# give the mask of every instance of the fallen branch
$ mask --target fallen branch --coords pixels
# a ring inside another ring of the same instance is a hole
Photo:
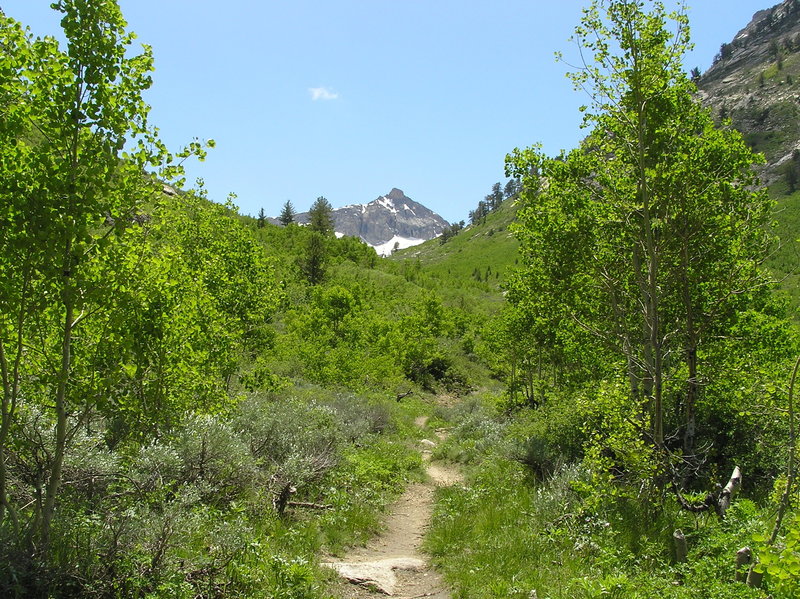
[[[725,515],[731,504],[733,498],[741,487],[742,481],[742,476],[740,468],[736,466],[733,471],[729,480],[718,496],[713,493],[708,493],[706,497],[702,503],[692,503],[684,498],[677,484],[674,469],[673,474],[672,488],[682,509],[694,513],[699,513],[707,511],[713,506],[719,517],[724,519]]]
[[[334,506],[325,504],[320,504],[308,502],[289,501],[286,506],[293,507],[306,508],[311,509],[324,510],[333,509]]]
[[[400,394],[396,394],[396,401],[400,401],[404,398],[413,394],[413,390],[409,390],[405,392]]]
[[[708,493],[706,497],[702,503],[690,503],[681,493],[677,485],[673,483],[673,489],[677,500],[683,510],[695,513],[701,513],[709,510],[712,505],[717,501],[713,493]]]

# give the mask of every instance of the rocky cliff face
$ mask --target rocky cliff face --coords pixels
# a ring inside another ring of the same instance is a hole
[[[737,34],[731,42],[722,45],[720,53],[712,66],[701,78],[698,85],[703,102],[713,107],[715,116],[721,119],[730,118],[734,127],[741,131],[750,145],[757,151],[764,153],[768,164],[763,173],[766,182],[771,182],[780,176],[781,165],[792,158],[792,152],[800,146],[800,0],[787,0],[773,7],[757,12],[749,24]]]
[[[387,195],[381,196],[367,204],[355,204],[333,210],[336,234],[357,237],[373,247],[381,247],[388,243],[397,241],[401,247],[413,245],[412,241],[420,243],[438,236],[448,224],[441,216],[407,197],[402,190],[394,188]],[[308,222],[308,213],[299,213],[295,219],[301,224]]]
[[[358,237],[373,246],[382,244],[396,237],[425,240],[439,236],[448,224],[442,217],[420,204],[407,197],[401,190],[394,188],[386,195],[380,197],[365,205],[349,205],[334,211],[337,233]]]

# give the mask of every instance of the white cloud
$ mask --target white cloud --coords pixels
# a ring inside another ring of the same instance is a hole
[[[339,95],[335,92],[328,88],[324,87],[317,87],[313,88],[309,88],[309,92],[313,101],[323,100],[326,101],[334,100],[338,99]]]

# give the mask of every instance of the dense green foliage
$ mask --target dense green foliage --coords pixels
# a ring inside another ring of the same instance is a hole
[[[443,492],[429,545],[463,597],[528,596],[533,591],[549,597],[764,596],[757,588],[733,580],[733,557],[746,544],[761,562],[750,575],[767,572],[763,582],[774,596],[797,597],[798,578],[795,524],[772,526],[776,507],[797,499],[797,489],[784,489],[794,475],[789,454],[795,451],[785,387],[799,340],[762,266],[775,244],[769,233],[772,202],[755,184],[752,165],[758,161],[735,130],[716,127],[710,113],[699,105],[680,61],[689,39],[684,15],[668,15],[662,4],[624,1],[596,2],[585,13],[575,37],[587,62],[573,77],[577,87],[590,91],[590,106],[584,109],[588,134],[579,148],[552,160],[533,149],[515,151],[508,159],[509,174],[521,177],[520,209],[514,229],[519,239],[523,266],[507,285],[509,301],[483,339],[493,353],[493,370],[508,381],[506,394],[487,405],[456,416],[458,427],[440,454],[475,465],[472,486]],[[736,464],[745,473],[744,488],[759,504],[744,500],[727,510],[719,490]],[[682,528],[688,540],[688,559],[675,559],[672,534]]]
[[[3,229],[0,349],[3,385],[0,443],[0,515],[44,557],[50,552],[50,536],[63,477],[64,458],[76,426],[85,423],[104,400],[105,376],[91,367],[102,349],[103,331],[112,325],[124,280],[128,233],[145,222],[142,208],[160,189],[159,183],[142,172],[146,166],[167,165],[172,159],[147,125],[147,108],[140,95],[149,86],[150,52],[130,58],[125,55],[132,38],[124,32],[124,22],[116,4],[74,1],[53,5],[64,14],[62,25],[68,41],[68,52],[61,52],[53,39],[34,40],[16,23],[0,14],[4,53],[1,196]],[[6,463],[19,451],[12,440],[19,438],[18,423],[26,414],[38,413],[44,431],[33,439],[33,446],[44,455],[35,468],[34,496],[22,513],[8,495],[16,490],[9,483]],[[162,176],[179,175],[177,169],[166,167]],[[203,151],[196,142],[183,155]],[[136,149],[123,153],[126,143]]]
[[[419,467],[419,456],[403,444],[414,407],[398,410],[390,387],[454,385],[464,383],[449,355],[447,336],[454,326],[436,297],[391,274],[387,287],[374,280],[354,285],[360,267],[371,273],[378,256],[361,242],[332,238],[329,213],[320,215],[317,231],[239,218],[233,205],[212,204],[201,191],[179,192],[181,170],[174,162],[205,152],[199,141],[173,157],[152,133],[141,94],[150,84],[151,54],[129,57],[132,38],[115,2],[59,2],[69,49],[61,50],[53,38],[34,39],[18,24],[3,15],[0,30],[3,45],[2,198],[0,353],[3,389],[0,434],[0,593],[4,596],[252,596],[319,597],[323,591],[313,564],[323,544],[330,552],[375,530],[382,506]],[[313,239],[322,239],[322,273],[307,286],[308,246]],[[401,291],[368,319],[370,294],[391,296],[391,283]],[[318,514],[305,514],[290,506],[297,499],[327,506]],[[310,380],[326,383],[339,391],[306,386]]]
[[[593,128],[579,148],[554,161],[525,150],[510,157],[511,170],[525,176],[524,206],[517,231],[526,265],[514,289],[516,303],[525,303],[528,312],[558,315],[533,332],[538,336],[557,336],[561,321],[573,322],[584,331],[588,342],[624,363],[633,405],[646,405],[654,444],[659,448],[670,433],[664,422],[672,395],[684,394],[678,401],[684,414],[681,435],[685,452],[694,451],[700,376],[705,364],[701,363],[710,339],[724,336],[731,315],[757,305],[758,299],[751,296],[766,284],[758,269],[770,246],[764,230],[772,208],[764,192],[752,191],[754,157],[737,132],[716,128],[710,115],[693,97],[694,86],[681,69],[680,57],[688,43],[688,28],[679,18],[675,38],[666,33],[663,11],[646,14],[634,3],[611,3],[605,20],[594,7],[577,31],[578,42],[594,55],[594,62],[574,75],[576,84],[590,90],[593,106],[585,115],[585,125]],[[625,56],[610,55],[609,45],[613,38]]]
[[[776,186],[782,220],[772,228],[773,203],[753,179],[754,156],[737,132],[718,125],[693,99],[694,87],[679,63],[689,41],[685,17],[674,14],[674,28],[660,2],[598,1],[587,10],[575,36],[590,62],[573,77],[593,94],[586,112],[587,137],[578,149],[552,159],[531,148],[508,157],[509,183],[495,184],[469,220],[450,228],[444,239],[399,251],[385,261],[357,238],[335,238],[329,201],[321,197],[312,204],[309,227],[297,225],[291,201],[284,205],[279,226],[209,201],[202,188],[184,192],[179,163],[206,150],[198,140],[173,156],[156,137],[140,94],[150,85],[151,51],[131,56],[132,41],[115,0],[58,1],[68,47],[32,35],[0,12],[0,226],[0,595],[12,597],[266,597],[312,599],[331,596],[318,556],[339,553],[377,532],[386,504],[422,472],[414,420],[423,415],[452,430],[433,457],[464,464],[468,482],[440,491],[427,547],[452,583],[455,597],[695,597],[798,597],[800,539],[791,451],[787,379],[800,345],[787,302],[766,273],[793,273],[796,191]],[[733,555],[745,544],[753,548],[764,589],[734,581]],[[742,491],[721,519],[710,508],[734,465],[745,474]],[[680,528],[689,542],[686,562],[673,555],[673,531]]]

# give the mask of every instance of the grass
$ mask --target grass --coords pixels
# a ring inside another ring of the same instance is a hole
[[[597,513],[586,511],[581,494],[575,491],[572,482],[584,476],[579,465],[568,466],[546,481],[537,480],[521,465],[503,458],[485,462],[467,487],[455,487],[439,491],[432,528],[425,545],[454,588],[455,599],[508,598],[528,599],[534,590],[539,599],[567,599],[612,597],[646,599],[657,596],[718,598],[737,597],[766,597],[763,592],[733,581],[733,553],[750,542],[753,530],[764,529],[762,515],[749,500],[742,500],[724,523],[713,516],[697,520],[668,503],[664,509],[635,502],[606,501],[605,509]],[[671,553],[671,533],[681,527],[691,542],[689,565],[674,565]]]
[[[571,572],[584,570],[580,558],[573,550],[571,539],[554,534],[550,525],[570,509],[574,499],[568,485],[553,485],[546,498],[528,481],[526,473],[517,463],[501,460],[483,466],[478,477],[473,479],[468,487],[451,487],[439,491],[431,531],[425,546],[454,588],[454,598],[513,597],[528,598],[534,589],[541,596],[570,598],[575,596],[570,584]],[[559,592],[542,594],[548,588]]]
[[[517,259],[518,243],[508,228],[516,216],[516,207],[513,200],[505,200],[500,207],[478,223],[469,226],[443,244],[437,239],[395,253],[389,260],[407,267],[419,263],[419,284],[437,290],[449,304],[467,308],[483,316],[493,313],[502,305],[502,284],[506,280],[509,268],[514,266]]]
[[[774,233],[780,238],[780,245],[770,256],[765,264],[769,271],[780,283],[780,288],[789,298],[792,313],[795,319],[799,318],[798,311],[800,307],[800,245],[797,241],[800,237],[800,190],[788,195],[785,182],[781,181],[771,186],[770,193],[777,203],[775,217],[775,226]]]
[[[439,489],[431,528],[424,545],[453,588],[453,598],[588,599],[611,597],[642,599],[663,596],[691,599],[766,598],[767,592],[734,582],[733,555],[745,544],[757,548],[757,534],[768,529],[771,513],[745,498],[738,498],[723,521],[713,514],[695,515],[681,510],[669,495],[652,504],[635,495],[616,495],[609,489],[592,488],[592,478],[582,461],[563,466],[544,477],[535,475],[531,468],[510,458],[519,417],[528,418],[523,412],[499,425],[500,435],[478,452],[474,444],[477,430],[496,427],[479,420],[501,422],[488,408],[471,405],[450,411],[456,422],[448,442],[440,449],[445,454],[470,447],[467,485]],[[688,564],[675,564],[671,536],[680,527],[690,543]],[[772,589],[774,597],[795,597],[777,592]]]

